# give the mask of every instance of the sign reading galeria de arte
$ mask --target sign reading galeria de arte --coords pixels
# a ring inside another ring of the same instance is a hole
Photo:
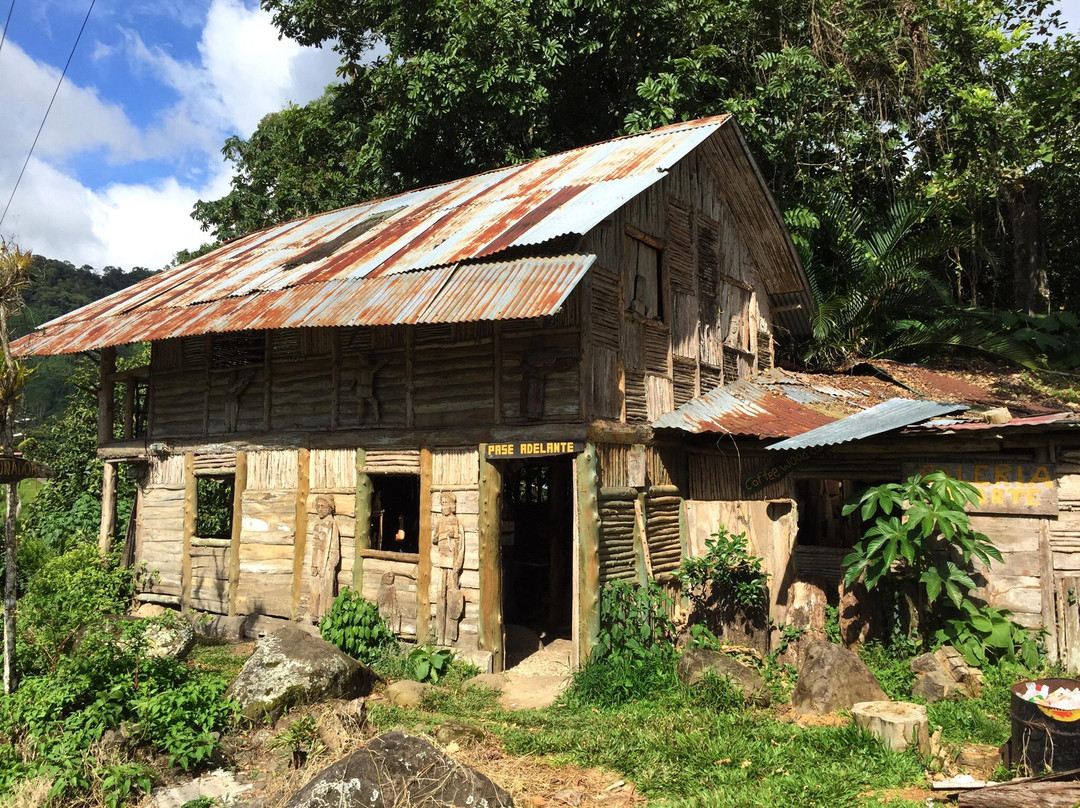
[[[489,460],[524,458],[577,454],[584,450],[584,443],[571,441],[515,441],[509,442],[487,444],[486,448],[485,457]]]
[[[997,458],[967,460],[956,463],[908,463],[903,466],[904,477],[940,470],[955,478],[971,483],[979,489],[982,498],[978,504],[969,508],[971,512],[1038,515],[1055,515],[1058,511],[1058,484],[1053,464]]]

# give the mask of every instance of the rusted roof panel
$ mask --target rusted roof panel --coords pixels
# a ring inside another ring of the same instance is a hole
[[[652,423],[653,429],[677,429],[695,434],[710,432],[767,438],[788,437],[797,435],[836,420],[835,416],[827,415],[795,401],[778,390],[774,391],[748,380],[740,380],[712,390],[663,415]]]
[[[495,291],[477,296],[461,264],[535,246],[537,254],[550,253],[552,239],[587,232],[641,192],[660,181],[673,166],[725,126],[739,134],[728,116],[717,116],[664,127],[470,177],[284,223],[238,239],[175,269],[166,271],[43,326],[40,334],[15,344],[20,353],[76,352],[110,344],[247,328],[280,328],[317,325],[354,325],[363,322],[420,322],[425,315],[451,321],[462,318],[536,316],[522,313],[548,309],[551,297],[566,293],[564,271],[546,263],[498,272]],[[802,304],[806,283],[796,258],[787,258],[771,270],[783,283],[766,283],[770,294],[783,292]],[[782,322],[796,332],[805,328],[805,311],[792,315],[803,324]],[[744,148],[727,159],[751,162]],[[540,295],[535,301],[507,297],[514,295]],[[361,287],[357,283],[379,279],[385,282]],[[778,238],[788,239],[777,218]],[[544,273],[524,277],[542,266]],[[788,286],[802,291],[792,297]],[[79,333],[94,336],[80,341]]]
[[[315,282],[256,295],[233,297],[180,307],[94,315],[87,319],[54,321],[17,341],[21,355],[64,354],[138,341],[149,341],[217,332],[257,329],[351,325],[381,325],[443,323],[548,316],[556,312],[596,259],[594,255],[567,255],[544,258],[527,258],[510,261],[454,265],[396,276]]]
[[[1036,428],[1048,426],[1073,427],[1080,427],[1080,413],[1057,412],[1043,415],[1015,418],[1005,423],[989,423],[985,421],[961,421],[937,419],[907,428],[905,432],[917,432],[946,433],[954,431],[977,431],[1022,428]]]
[[[936,417],[965,410],[966,405],[899,398],[894,398],[857,413],[768,446],[769,450],[792,450],[835,445],[892,431]]]

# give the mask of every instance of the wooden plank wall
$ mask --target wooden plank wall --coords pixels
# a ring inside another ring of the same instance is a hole
[[[750,375],[760,364],[771,368],[773,348],[767,296],[750,249],[742,243],[728,199],[730,171],[719,165],[715,147],[709,153],[696,151],[679,162],[666,179],[639,195],[585,237],[584,248],[598,255],[584,294],[589,315],[583,354],[587,413],[598,418],[638,422],[648,421],[721,383]],[[659,322],[629,311],[634,288],[633,243],[641,238],[662,246],[663,285],[663,316]]]
[[[151,364],[154,381],[151,397],[152,439],[220,437],[272,430],[290,432],[418,427],[431,428],[478,424],[572,423],[581,420],[580,320],[581,292],[573,293],[558,316],[500,323],[498,341],[492,323],[370,328],[296,329],[268,332],[265,352],[253,351],[243,355],[244,364],[224,367],[213,341],[224,336],[196,337],[154,343]],[[559,357],[562,365],[545,376],[542,418],[526,417],[521,405],[522,367],[528,358]],[[357,383],[365,365],[375,364],[374,391],[379,411],[377,420],[372,406],[360,407],[362,385]]]

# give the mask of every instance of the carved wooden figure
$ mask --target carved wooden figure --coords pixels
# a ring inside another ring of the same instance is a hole
[[[225,402],[225,432],[235,432],[238,426],[241,397],[253,379],[255,374],[254,369],[243,372],[237,371],[233,373],[226,391]]]
[[[378,596],[377,603],[380,616],[384,618],[392,631],[396,634],[401,633],[401,615],[397,599],[397,595],[395,587],[395,573],[387,570],[381,577],[381,584]]]
[[[325,496],[319,496],[316,501],[316,512],[319,517],[319,521],[313,530],[312,538],[310,595],[310,614],[316,620],[320,619],[331,606],[336,593],[337,572],[341,559],[341,544],[340,533],[335,516],[335,507],[332,499]]]
[[[458,624],[464,613],[464,597],[459,583],[464,561],[465,541],[464,530],[456,514],[457,498],[453,492],[447,491],[441,494],[441,515],[436,521],[432,542],[434,549],[431,561],[436,587],[436,643],[442,645],[456,641],[458,636]]]
[[[357,372],[355,385],[357,401],[357,424],[363,424],[367,415],[370,411],[373,423],[378,423],[381,419],[380,407],[374,389],[376,376],[380,370],[388,364],[388,359],[373,359],[370,355],[362,354],[357,358]]]

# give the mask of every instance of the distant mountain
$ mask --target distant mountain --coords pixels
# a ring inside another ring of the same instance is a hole
[[[72,263],[35,255],[33,268],[34,284],[23,294],[26,306],[22,313],[12,321],[12,335],[17,337],[27,333],[37,326],[151,276],[154,272],[143,267],[127,271],[111,266],[99,271],[87,265],[76,267]],[[54,356],[32,360],[31,365],[35,367],[25,392],[22,409],[24,415],[29,417],[32,424],[39,423],[50,415],[63,409],[72,390],[69,380],[76,356]]]

